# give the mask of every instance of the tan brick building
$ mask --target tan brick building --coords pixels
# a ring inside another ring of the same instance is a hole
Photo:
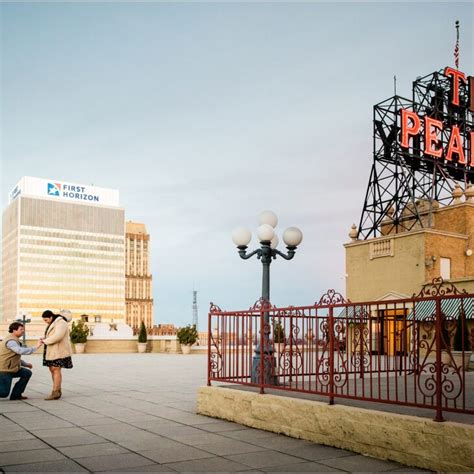
[[[142,320],[147,328],[153,328],[153,309],[152,286],[152,277],[150,269],[150,258],[149,245],[150,237],[144,224],[128,221],[126,224],[126,231],[125,252],[126,256],[125,277],[126,323],[133,328],[138,328]]]
[[[441,208],[435,203],[418,203],[423,229],[419,223],[409,231],[396,232],[392,225],[381,223],[381,237],[365,240],[357,240],[357,231],[354,225],[350,235],[352,242],[345,244],[346,254],[346,296],[352,301],[368,301],[380,299],[389,294],[404,296],[409,296],[420,291],[423,285],[431,282],[434,278],[440,276],[460,288],[474,294],[474,189],[469,185],[464,193],[457,184],[453,192],[453,204]],[[407,212],[407,219],[411,218],[412,213]]]

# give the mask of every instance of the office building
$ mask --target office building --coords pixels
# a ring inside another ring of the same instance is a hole
[[[30,177],[23,177],[10,194],[9,204],[3,213],[2,258],[3,296],[3,314],[4,322],[26,314],[34,320],[39,318],[46,308],[56,312],[65,309],[71,311],[74,318],[87,314],[89,321],[125,322],[125,226],[124,209],[119,206],[119,194],[117,190]]]
[[[144,224],[130,221],[126,223],[126,239],[125,250],[126,254],[125,279],[126,323],[137,330],[142,320],[148,329],[153,328],[153,310],[152,287],[152,278],[150,270],[150,258],[149,245],[150,237]]]

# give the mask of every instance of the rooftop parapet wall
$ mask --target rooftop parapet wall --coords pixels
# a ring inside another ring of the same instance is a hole
[[[341,448],[381,459],[388,459],[412,466],[440,471],[474,472],[474,426],[451,422],[438,423],[428,419],[339,405],[329,405],[325,403],[273,395],[262,395],[245,391],[216,387],[201,387],[198,394],[198,413],[239,423],[252,427]]]

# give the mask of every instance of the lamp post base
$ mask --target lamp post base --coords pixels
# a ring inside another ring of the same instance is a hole
[[[269,353],[265,353],[264,356],[263,368],[264,372],[263,383],[266,385],[278,385],[278,379],[276,375],[276,359],[273,354],[273,352]],[[251,382],[257,384],[261,383],[260,371],[261,372],[261,353],[256,353],[253,357],[252,361],[252,365]]]

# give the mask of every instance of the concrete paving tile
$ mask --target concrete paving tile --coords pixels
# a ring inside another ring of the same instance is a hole
[[[224,440],[209,444],[200,444],[194,445],[199,449],[218,455],[222,456],[227,455],[249,453],[253,452],[264,451],[264,448],[239,441],[235,440]]]
[[[341,457],[346,456],[351,456],[355,454],[353,452],[328,446],[314,444],[311,446],[303,446],[301,447],[293,446],[286,451],[279,449],[279,451],[286,452],[294,456],[299,457],[312,461],[316,461],[325,459]]]
[[[65,421],[58,418],[52,418],[47,420],[35,419],[27,420],[29,419],[21,420],[17,421],[18,425],[19,425],[25,429],[30,431],[42,429],[50,429],[61,428],[74,427],[71,423]]]
[[[135,437],[144,432],[139,429],[120,423],[121,424],[103,425],[96,425],[87,427],[87,431],[91,432],[109,440],[117,442],[117,441],[126,440]]]
[[[396,469],[391,470],[388,472],[397,472],[410,474],[409,473],[421,472],[430,473],[435,472],[435,471],[426,470],[412,467],[408,467],[404,466],[404,467]]]
[[[0,427],[0,442],[3,441],[18,441],[23,440],[32,439],[35,437],[26,431],[12,431]]]
[[[249,428],[250,429],[244,429],[227,432],[221,433],[222,435],[226,437],[243,441],[248,441],[248,442],[264,438],[278,438],[279,436],[278,434],[267,431],[253,429]]]
[[[249,469],[245,465],[220,457],[212,457],[214,458],[173,463],[164,465],[170,467],[174,470],[180,472],[227,472],[246,471]]]
[[[252,453],[225,456],[226,458],[236,462],[250,466],[250,467],[259,469],[264,467],[268,467],[291,464],[301,463],[303,461],[299,458],[275,451],[268,450]]]
[[[201,415],[194,415],[187,413],[180,412],[182,413],[182,415],[181,419],[183,419],[185,424],[196,426],[200,425],[201,424],[208,424],[209,422],[209,417],[208,417]],[[177,417],[176,421],[180,421]]]
[[[0,431],[22,431],[25,429],[24,428],[20,426],[13,421],[1,415],[0,416]]]
[[[180,442],[194,446],[200,444],[207,444],[216,443],[226,439],[222,436],[218,434],[215,434],[202,431],[202,432],[198,434],[184,435],[172,435],[174,439],[181,441]]]
[[[65,459],[65,456],[53,449],[37,449],[33,450],[13,451],[4,453],[0,453],[0,466],[4,466],[20,464],[35,463],[45,461],[51,461],[56,460]]]
[[[17,412],[22,413],[29,412],[29,413],[37,411],[37,408],[24,401],[14,401],[7,400],[0,402],[0,413],[15,413]]]
[[[157,425],[152,429],[148,430],[172,439],[179,439],[184,436],[201,435],[206,435],[207,433],[203,431],[193,427],[180,424],[169,425]]]
[[[82,429],[77,427],[71,427],[67,428],[49,429],[32,430],[32,433],[36,436],[42,439],[52,438],[57,437],[70,436],[85,435],[89,434],[88,431]]]
[[[350,456],[347,456],[330,459],[325,459],[320,461],[322,464],[339,469],[347,471],[355,471],[360,472],[364,471],[369,472],[383,472],[400,468],[406,468],[406,467],[398,463],[390,461],[381,460],[360,455],[354,455]]]
[[[152,472],[177,473],[169,467],[163,465],[157,464],[146,466],[142,466],[138,468],[134,467],[133,468],[117,469],[113,471],[101,471],[105,474],[113,474],[117,472],[135,472],[133,473]]]
[[[106,442],[107,440],[101,437],[89,433],[87,434],[73,435],[69,436],[51,437],[45,439],[46,442],[51,445],[58,448],[61,447],[87,445],[100,444]]]
[[[135,422],[135,421],[130,422],[130,424],[138,428],[153,432],[159,434],[167,427],[181,427],[186,425],[162,418],[153,417],[149,417],[150,419],[146,421],[139,421]]]
[[[175,462],[201,459],[205,458],[214,457],[212,454],[189,446],[179,445],[178,446],[158,448],[152,449],[154,450],[141,451],[140,454],[162,464]]]
[[[103,455],[110,455],[117,454],[128,453],[129,451],[123,447],[113,443],[99,443],[101,444],[75,446],[63,447],[58,448],[58,450],[68,457],[74,459],[78,459],[86,457],[93,457]]]
[[[120,454],[105,456],[101,456],[82,458],[79,463],[89,470],[94,472],[103,471],[107,471],[125,468],[137,468],[136,471],[140,471],[139,467],[155,464],[153,461],[134,453],[129,454]]]
[[[269,449],[286,453],[294,450],[299,448],[308,447],[310,448],[315,446],[315,444],[305,440],[297,439],[289,437],[282,435],[277,435],[276,437],[268,438],[261,438],[253,439],[251,442],[256,445],[264,447]]]
[[[94,417],[87,418],[79,420],[80,421],[75,422],[75,424],[81,427],[97,426],[106,425],[117,424],[122,422],[109,417],[94,416]]]
[[[237,431],[241,430],[245,427],[239,424],[225,421],[219,421],[214,423],[200,424],[198,428],[210,432],[219,433],[233,431]]]
[[[139,413],[137,414],[119,414],[109,415],[111,416],[115,419],[119,421],[126,422],[131,422],[148,421],[150,417],[146,414]],[[107,416],[107,413],[103,413],[106,414]]]
[[[44,473],[55,472],[65,472],[69,473],[88,472],[88,471],[73,461],[69,459],[62,460],[38,463],[24,464],[8,466],[4,468],[5,473],[12,472],[40,472]]]
[[[85,426],[90,426],[111,424],[117,421],[112,418],[108,417],[94,416],[88,415],[90,416],[86,416],[66,415],[65,416],[59,415],[60,418],[73,424],[80,427]]]
[[[291,472],[346,472],[335,468],[331,468],[327,466],[320,464],[312,462],[305,462],[303,463],[291,464],[289,465],[275,466],[267,468],[262,468],[263,472],[280,472],[284,473]]]
[[[165,406],[172,408],[176,408],[176,409],[196,414],[196,401],[181,401],[179,402],[175,402],[165,403]]]
[[[130,450],[140,452],[149,450],[154,449],[167,449],[185,447],[184,445],[175,441],[161,436],[148,433],[144,432],[140,432],[140,434],[135,436],[130,437],[129,439],[116,441],[116,443]]]
[[[36,439],[27,439],[25,440],[21,440],[21,443],[17,440],[3,441],[0,442],[0,453],[3,453],[13,451],[25,450],[42,449],[50,447],[40,440]]]

